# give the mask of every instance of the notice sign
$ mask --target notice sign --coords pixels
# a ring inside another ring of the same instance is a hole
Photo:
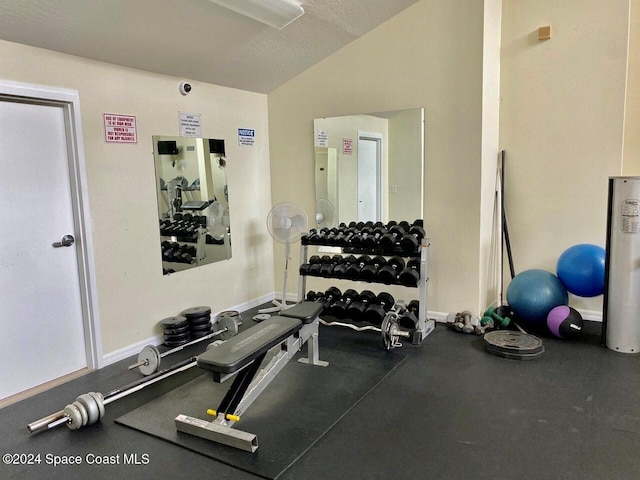
[[[326,131],[324,130],[316,130],[316,136],[315,134],[316,140],[316,147],[327,147],[328,145],[328,136]]]
[[[103,113],[105,133],[105,141],[111,143],[137,143],[136,117],[129,115],[113,114]]]
[[[238,128],[238,144],[241,146],[253,146],[255,142],[255,129]]]
[[[353,139],[349,138],[343,138],[342,141],[342,154],[345,155],[352,155],[353,153]]]
[[[179,112],[179,121],[180,137],[201,137],[201,127],[200,114],[189,113]]]

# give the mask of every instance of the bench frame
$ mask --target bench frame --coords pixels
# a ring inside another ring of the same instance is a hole
[[[217,410],[215,420],[209,422],[181,414],[175,418],[175,424],[178,431],[210,440],[253,453],[258,449],[257,435],[231,428],[239,418],[258,397],[291,359],[307,344],[307,357],[297,360],[302,363],[325,367],[328,363],[319,359],[318,333],[318,317],[311,322],[303,324],[301,328],[268,351],[264,352],[257,358],[238,371],[228,375],[214,374],[214,382],[221,383],[233,376],[236,377]],[[277,347],[278,351],[262,369],[262,364],[269,352],[273,352]]]

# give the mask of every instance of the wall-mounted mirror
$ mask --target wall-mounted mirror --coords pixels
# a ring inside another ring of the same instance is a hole
[[[318,227],[335,226],[342,222],[406,220],[410,222],[423,216],[424,140],[424,108],[314,119],[315,140],[316,220]]]
[[[163,273],[168,274],[203,265],[231,258],[231,248],[228,194],[224,140],[184,137],[152,136],[153,142],[158,204]]]

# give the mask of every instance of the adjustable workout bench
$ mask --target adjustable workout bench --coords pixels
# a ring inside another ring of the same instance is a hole
[[[178,431],[197,436],[254,453],[258,446],[257,435],[230,428],[238,421],[243,413],[301,348],[307,342],[308,358],[298,359],[301,363],[327,367],[328,363],[319,360],[318,341],[318,317],[322,310],[322,304],[315,302],[301,302],[240,333],[197,357],[197,367],[212,371],[214,382],[221,383],[235,375],[235,379],[217,409],[206,412],[217,417],[213,421],[209,422],[181,414],[174,419]],[[260,368],[270,350],[280,345],[280,348],[264,367]]]

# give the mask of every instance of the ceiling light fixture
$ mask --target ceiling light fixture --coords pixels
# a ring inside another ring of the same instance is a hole
[[[296,2],[292,0],[210,0],[210,1],[233,11],[261,22],[278,29],[282,29],[305,13],[303,8]]]

